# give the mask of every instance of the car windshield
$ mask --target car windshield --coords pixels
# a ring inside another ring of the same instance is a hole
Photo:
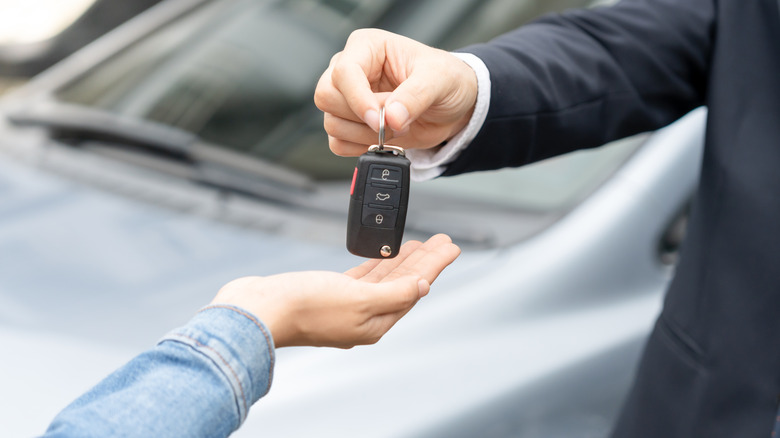
[[[387,0],[290,0],[286,1],[228,0],[207,3],[133,44],[57,90],[55,97],[60,101],[171,126],[196,135],[202,142],[260,159],[305,175],[313,181],[349,180],[355,160],[333,156],[328,149],[321,116],[312,101],[314,86],[333,54],[340,50],[352,29],[371,26],[394,31],[447,50],[494,37],[542,13],[589,4],[584,0],[528,0],[524,1],[482,0],[395,1]],[[479,173],[418,184],[415,190],[468,203],[478,203],[548,215],[564,212],[596,188],[638,147],[638,139],[587,152],[581,152],[519,169]]]

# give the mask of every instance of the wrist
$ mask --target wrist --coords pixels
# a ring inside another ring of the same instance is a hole
[[[291,340],[294,336],[294,329],[292,325],[295,320],[290,316],[290,311],[293,307],[290,302],[296,295],[291,293],[277,293],[272,291],[276,285],[268,282],[268,278],[262,277],[244,277],[232,281],[221,288],[209,306],[229,306],[244,309],[249,313],[255,315],[268,329],[277,348],[291,345]]]

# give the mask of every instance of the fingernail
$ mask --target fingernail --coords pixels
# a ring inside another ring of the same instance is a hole
[[[402,103],[398,102],[392,102],[386,109],[388,117],[393,119],[401,125],[400,132],[404,131],[409,123],[409,119],[410,115],[406,107]]]
[[[370,108],[364,115],[364,122],[372,129],[376,132],[380,131],[379,130],[379,116],[378,112]]]
[[[418,287],[419,297],[423,297],[427,295],[430,290],[430,284],[424,279],[420,279],[418,282]]]

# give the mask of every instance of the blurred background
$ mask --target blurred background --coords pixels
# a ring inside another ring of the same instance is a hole
[[[488,40],[542,15],[573,8],[609,6],[608,0],[3,0],[0,4],[0,201],[0,343],[11,360],[0,364],[0,422],[11,437],[40,434],[58,411],[114,369],[156,342],[166,331],[187,321],[223,284],[239,276],[312,269],[344,270],[361,261],[344,250],[349,184],[355,160],[332,156],[312,97],[316,81],[354,28],[379,27],[449,50]],[[412,185],[405,239],[424,239],[437,232],[447,232],[465,252],[440,278],[431,293],[377,345],[345,351],[299,348],[279,350],[272,394],[260,401],[236,436],[483,437],[605,437],[629,387],[634,367],[680,253],[690,195],[696,186],[704,112],[699,109],[671,127],[527,166],[436,180]]]
[[[45,69],[159,1],[152,0],[119,1],[97,0],[3,0],[0,4],[0,82],[0,92],[25,82],[29,78]]]

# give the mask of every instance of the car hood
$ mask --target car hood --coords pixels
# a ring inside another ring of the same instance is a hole
[[[535,417],[522,423],[536,430],[523,436],[572,436],[585,425],[595,434],[605,433],[628,384],[641,343],[655,318],[671,272],[655,263],[656,240],[689,192],[694,186],[701,149],[681,148],[669,139],[682,134],[673,131],[648,145],[590,198],[547,230],[519,244],[499,249],[466,251],[437,281],[431,293],[376,345],[348,350],[297,348],[279,350],[272,392],[258,404],[236,436],[412,436],[491,436],[465,426],[488,427],[506,405],[515,409],[501,419],[526,419],[521,412]],[[0,423],[13,437],[39,434],[58,411],[114,369],[156,342],[167,330],[183,324],[227,282],[237,277],[309,269],[343,270],[361,261],[343,250],[344,223],[267,204],[227,202],[212,191],[82,154],[74,161],[44,140],[21,139],[22,130],[4,137],[7,147],[0,148],[0,341],[9,359],[0,368],[0,387],[13,397],[0,397]],[[701,112],[687,134],[700,139]],[[560,406],[582,398],[567,414]],[[604,404],[592,403],[601,393]],[[538,419],[555,413],[547,423]]]
[[[228,200],[215,190],[122,164],[90,153],[51,145],[38,130],[6,130],[0,149],[0,341],[9,357],[19,358],[0,365],[0,388],[14,397],[0,397],[0,422],[11,436],[28,436],[41,433],[57,412],[112,371],[157,342],[168,331],[187,322],[198,309],[208,303],[223,284],[238,277],[301,270],[345,270],[363,261],[347,252],[344,246],[345,220],[240,198]],[[487,264],[497,252],[485,251],[468,255],[458,263],[478,266]],[[344,217],[348,199],[344,195]],[[294,357],[300,350],[288,352]]]
[[[60,334],[92,337],[115,343],[127,331],[136,332],[141,339],[161,335],[175,321],[184,321],[201,305],[206,304],[222,284],[239,276],[268,274],[290,269],[343,269],[358,261],[339,247],[304,236],[295,238],[252,227],[232,225],[191,212],[177,211],[96,189],[79,183],[0,159],[0,289],[3,301],[0,317],[3,321],[41,330],[57,327]],[[101,320],[106,324],[103,333],[93,333],[90,328]],[[269,208],[267,219],[272,222],[272,214],[279,216],[279,209]],[[139,325],[138,316],[144,316],[144,323]]]

